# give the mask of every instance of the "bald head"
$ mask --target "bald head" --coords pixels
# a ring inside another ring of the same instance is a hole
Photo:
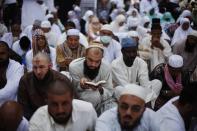
[[[47,53],[41,52],[37,53],[33,58],[33,62],[38,61],[42,61],[40,60],[45,61],[49,63],[50,63],[50,58]]]
[[[91,47],[93,48],[88,48],[86,51],[86,55],[94,54],[94,55],[98,56],[103,57],[103,50],[101,48],[95,47]]]
[[[1,124],[0,125],[0,129],[3,129],[5,131],[12,131],[16,130],[22,119],[23,115],[23,113],[22,108],[20,104],[14,101],[8,101],[4,103],[0,108],[0,120]]]

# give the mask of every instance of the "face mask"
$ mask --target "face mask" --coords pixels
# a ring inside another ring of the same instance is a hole
[[[109,44],[111,42],[112,38],[111,36],[101,36],[100,39],[103,44]]]

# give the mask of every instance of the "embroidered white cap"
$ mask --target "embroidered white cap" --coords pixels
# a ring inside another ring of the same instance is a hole
[[[182,56],[178,55],[171,55],[168,60],[168,64],[172,67],[175,68],[179,68],[183,66],[183,60]]]
[[[80,33],[78,29],[69,29],[67,32],[67,36],[79,36],[79,32]]]

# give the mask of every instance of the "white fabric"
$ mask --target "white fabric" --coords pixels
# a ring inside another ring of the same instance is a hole
[[[93,107],[90,103],[79,100],[74,99],[72,103],[73,110],[72,111],[72,115],[67,124],[64,126],[61,125],[56,123],[55,122],[48,112],[48,106],[45,106],[41,107],[35,112],[30,121],[29,130],[30,131],[88,131],[94,131],[95,123],[96,123],[97,115]]]
[[[97,119],[95,131],[122,131],[120,125],[119,121],[118,120],[117,107],[113,108],[105,112]],[[140,121],[140,123],[136,128],[135,127],[133,131],[157,131],[153,128],[155,127],[154,123],[153,119],[154,120],[156,116],[155,117],[155,112],[148,108],[146,108]]]
[[[108,24],[106,24],[102,26],[101,29],[102,30],[107,30],[112,32],[112,27]]]
[[[178,55],[171,55],[168,60],[168,64],[172,67],[177,68],[181,68],[183,65],[183,60],[182,56]]]
[[[94,80],[91,81],[95,83],[102,80],[105,80],[106,82],[107,83],[103,84],[103,91],[104,89],[103,95],[100,95],[99,91],[98,90],[86,89],[85,90],[80,87],[80,82],[81,78],[84,78],[85,76],[83,72],[84,68],[84,64],[85,58],[79,58],[72,61],[69,66],[69,71],[72,78],[73,79],[74,87],[76,87],[77,92],[79,96],[79,99],[81,99],[85,101],[91,102],[95,108],[98,104],[99,104],[104,100],[105,100],[109,99],[112,95],[113,93],[112,78],[110,70],[110,66],[102,60],[100,67],[98,74]]]
[[[125,7],[124,2],[123,0],[110,0],[110,3],[114,2],[112,3],[116,4],[117,8],[122,9]]]
[[[117,58],[122,55],[121,50],[121,44],[120,43],[113,39],[112,40],[106,48],[104,45],[103,49],[104,47],[104,51],[103,60],[104,60],[110,64],[111,64],[111,62]],[[101,42],[100,37],[95,40]]]
[[[62,32],[61,34],[61,29],[60,28],[57,24],[53,23],[51,27],[51,31],[55,33],[58,37],[61,36]]]
[[[19,41],[21,40],[19,40],[15,42],[12,47],[12,50],[16,52],[18,55],[23,56],[26,52],[23,50],[21,48],[19,44]]]
[[[165,63],[167,62],[167,58],[172,55],[172,50],[167,41],[162,37],[161,36],[160,41],[161,45],[165,48],[162,50],[161,49],[154,47],[152,50],[151,45],[151,39],[152,35],[151,37],[150,35],[142,39],[141,43],[139,43],[138,50],[139,48],[139,53],[140,57],[144,59],[145,60],[150,60],[150,64],[151,70],[153,70],[155,66],[156,66],[161,63]]]
[[[23,76],[24,72],[24,67],[17,62],[13,60],[11,60],[10,58],[9,63],[6,73],[7,82],[5,86],[3,87],[5,88],[0,89],[0,106],[5,102],[9,100],[16,100],[18,88],[18,85],[21,77]]]
[[[177,23],[179,23],[183,17],[184,18],[185,18],[189,16],[190,18],[192,15],[191,11],[187,10],[184,10],[178,18],[176,22]]]
[[[138,9],[133,8],[129,10],[130,14],[129,12],[129,17],[127,19],[127,26],[130,27],[137,27],[140,23],[141,25],[141,17],[137,10]],[[132,16],[132,12],[136,12],[136,16],[134,16],[136,17]]]
[[[149,98],[148,100],[147,97],[148,92],[142,87],[138,85],[134,84],[129,84],[125,85],[123,90],[121,91],[120,96],[125,95],[133,95],[138,97],[145,101],[146,103],[149,102]]]
[[[120,28],[119,23],[124,22],[125,22],[126,19],[124,15],[121,14],[117,16],[114,21],[113,20],[110,24],[111,27],[113,32],[119,32],[121,27]]]
[[[176,98],[173,98],[169,101],[162,107],[156,112],[156,116],[158,117],[155,117],[157,128],[158,128],[157,131],[186,131],[185,128],[185,126],[184,121],[177,108],[174,104],[173,106],[173,102],[177,100],[178,98],[179,97],[174,97]]]
[[[154,8],[156,13],[160,12],[159,11],[158,6],[158,4],[156,0],[151,0],[149,3],[149,0],[141,0],[140,5],[140,14],[143,15],[148,14],[151,9]]]
[[[46,6],[49,10],[50,11],[54,10],[55,9],[54,4],[54,0],[46,0],[42,1],[45,2],[41,5],[36,2],[38,0],[23,0],[22,11],[21,21],[22,23],[22,28],[23,30],[26,26],[31,25],[33,24],[34,20],[39,19],[37,20],[41,20],[41,21],[45,19],[45,16],[46,10],[42,7]]]
[[[80,32],[79,35],[80,39],[79,37],[79,43],[81,44],[86,48],[87,48],[89,44],[88,43],[86,36],[84,35]],[[59,38],[57,44],[59,45],[64,43],[67,39],[67,34],[65,32],[63,33],[62,34]]]
[[[51,29],[48,33],[45,33],[45,37],[48,43],[48,45],[54,48],[56,48],[58,39],[58,35],[54,32],[53,33]]]
[[[193,29],[192,29],[190,25],[188,29],[189,30],[184,31],[182,28],[182,26],[185,22],[189,22],[190,23],[188,18],[182,18],[180,22],[180,26],[176,29],[172,39],[171,46],[173,46],[180,41],[185,41],[186,40],[189,33],[193,31]]]
[[[24,29],[22,33],[26,36],[28,37],[32,44],[32,31],[33,25],[30,25],[28,26]]]
[[[21,122],[18,127],[16,131],[28,131],[29,129],[29,122],[25,119],[27,118],[23,117]]]
[[[124,62],[123,59],[123,57],[121,56],[112,62],[112,75],[113,81],[116,86],[119,86],[124,87],[124,85],[133,83],[136,84],[141,85],[139,86],[145,87],[148,93],[148,97],[152,100],[156,99],[158,97],[161,87],[162,86],[160,81],[159,80],[155,80],[149,81],[148,70],[147,65],[145,62],[145,61],[138,57],[136,57],[134,61],[132,66],[131,67],[127,67]],[[119,90],[117,87],[116,91],[118,91]]]
[[[79,32],[80,34],[79,30],[75,29],[71,29],[67,30],[67,36],[79,36]]]
[[[41,27],[44,28],[51,28],[51,23],[47,20],[45,20],[41,22]]]
[[[33,54],[32,49],[27,52],[25,57],[26,61],[26,67],[28,71],[28,72],[32,71],[33,64],[32,66]],[[50,51],[50,57],[52,65],[52,69],[57,70],[56,57],[56,51],[53,47],[49,47]]]

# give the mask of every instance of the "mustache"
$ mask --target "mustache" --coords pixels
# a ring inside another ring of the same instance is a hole
[[[126,119],[133,119],[131,116],[127,115],[122,118]]]

